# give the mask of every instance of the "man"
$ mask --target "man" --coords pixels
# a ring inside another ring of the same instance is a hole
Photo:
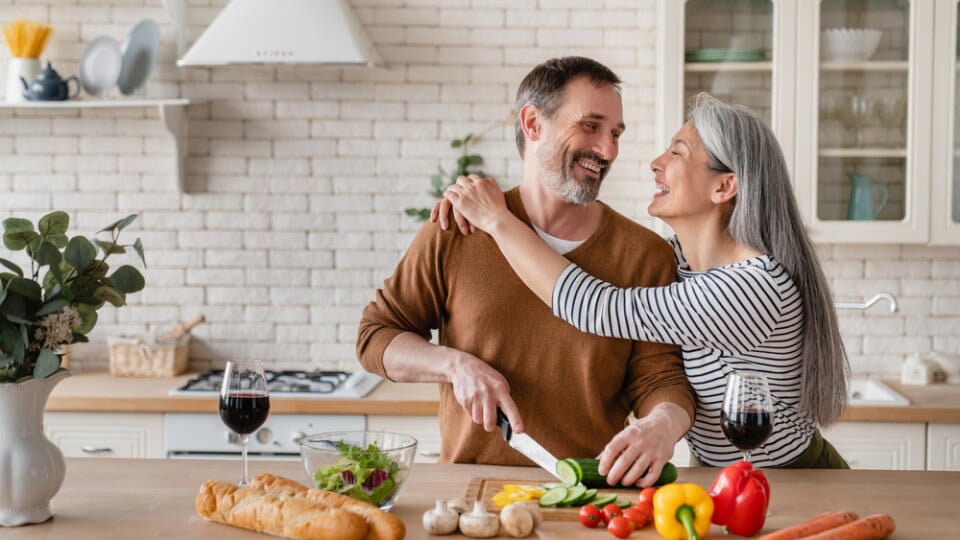
[[[601,457],[600,471],[611,481],[650,486],[693,421],[694,399],[676,347],[585,335],[560,320],[517,278],[490,237],[484,233],[464,235],[430,223],[421,230],[391,276],[364,311],[359,330],[358,357],[365,369],[397,382],[440,382],[441,461],[531,465],[530,461],[506,445],[496,428],[496,408],[502,409],[516,431],[525,431],[558,457]],[[659,286],[675,280],[673,250],[660,237],[596,201],[598,190],[618,152],[618,140],[624,128],[618,77],[605,66],[584,57],[565,57],[537,65],[520,84],[517,95],[517,146],[524,161],[521,185],[505,194],[510,210],[538,231],[552,246],[591,273],[620,286]],[[439,329],[439,346],[428,343],[431,329]],[[630,412],[637,418],[624,427]]]

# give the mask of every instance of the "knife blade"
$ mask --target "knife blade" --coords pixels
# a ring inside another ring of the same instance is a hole
[[[561,479],[556,470],[558,459],[531,437],[524,433],[515,433],[512,428],[506,415],[499,409],[497,409],[497,425],[500,427],[503,437],[508,444],[556,478]]]

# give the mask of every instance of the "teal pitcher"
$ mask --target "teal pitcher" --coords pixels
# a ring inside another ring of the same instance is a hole
[[[847,216],[847,220],[874,220],[888,201],[888,192],[886,186],[880,185],[872,185],[870,176],[854,173],[847,173],[851,183],[851,190]],[[878,193],[880,201],[876,203]]]

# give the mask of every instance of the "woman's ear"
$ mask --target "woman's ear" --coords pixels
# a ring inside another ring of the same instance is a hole
[[[541,126],[540,119],[540,110],[535,106],[528,103],[522,107],[519,113],[520,125],[527,139],[534,141],[539,139]]]
[[[731,201],[738,193],[738,181],[736,175],[733,173],[726,173],[721,175],[721,178],[714,191],[711,196],[711,199],[714,203],[719,204]]]

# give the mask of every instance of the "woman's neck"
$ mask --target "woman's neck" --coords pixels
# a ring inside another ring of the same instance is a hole
[[[695,223],[669,223],[676,234],[683,251],[683,255],[692,271],[699,272],[738,262],[763,255],[762,253],[739,243],[728,233],[725,227],[716,222],[703,222],[694,224]]]

